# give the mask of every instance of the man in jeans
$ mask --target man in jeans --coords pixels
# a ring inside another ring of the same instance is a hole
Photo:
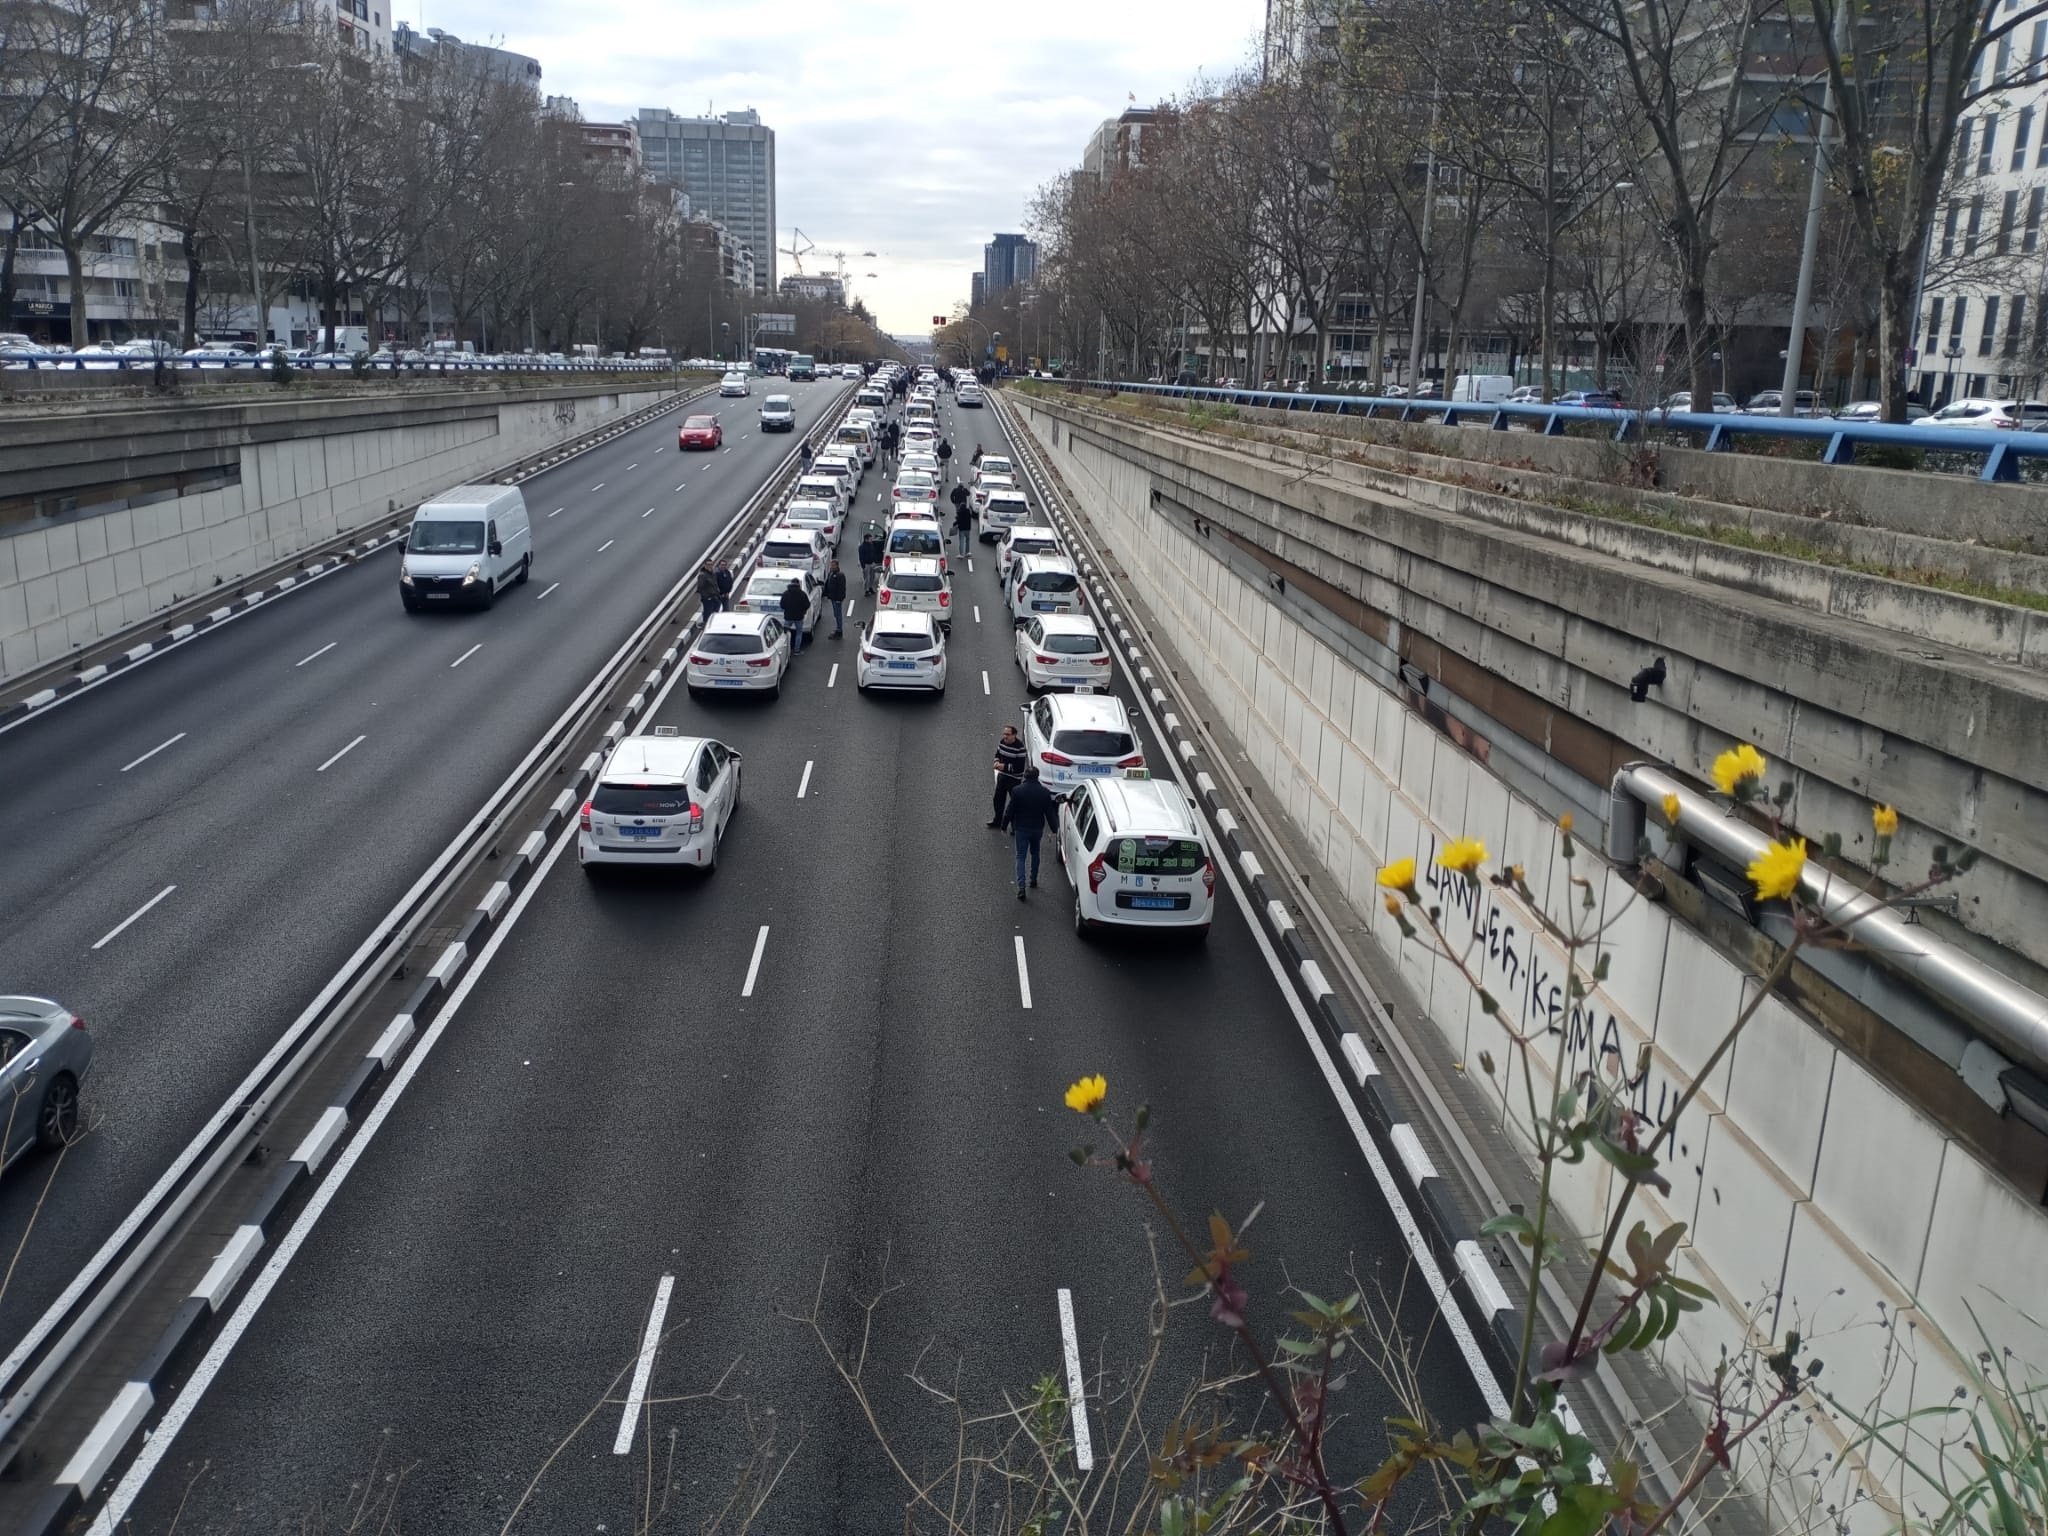
[[[805,639],[805,620],[810,608],[810,601],[797,578],[792,577],[779,600],[781,612],[791,633],[791,656],[800,655]]]
[[[994,794],[992,816],[987,825],[990,829],[1000,829],[1003,824],[1004,809],[1012,791],[1021,784],[1027,760],[1025,748],[1016,726],[1005,726],[995,750],[994,767]]]
[[[965,485],[956,483],[951,493],[950,499],[954,509],[954,531],[956,535],[957,553],[964,558],[969,554],[970,536],[972,532],[972,515],[969,509],[969,498]]]
[[[1005,827],[1012,835],[1016,857],[1015,877],[1018,901],[1026,900],[1027,866],[1029,886],[1036,887],[1038,883],[1041,838],[1048,825],[1056,819],[1057,809],[1054,797],[1042,786],[1037,765],[1026,766],[1022,783],[1010,794],[1003,818]]]
[[[843,614],[847,589],[846,578],[837,559],[831,562],[830,570],[823,584],[823,595],[830,602],[835,624],[833,638],[843,637]]]
[[[720,612],[723,605],[721,592],[716,572],[711,562],[707,561],[700,567],[697,579],[697,589],[703,614],[707,616]]]

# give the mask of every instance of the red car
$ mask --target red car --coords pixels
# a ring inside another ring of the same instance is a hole
[[[686,451],[693,449],[713,450],[722,446],[722,427],[717,417],[708,414],[688,416],[683,422],[679,430],[678,443],[679,450]]]

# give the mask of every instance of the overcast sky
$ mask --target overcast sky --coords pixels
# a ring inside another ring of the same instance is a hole
[[[1264,0],[897,0],[729,0],[665,6],[644,0],[398,0],[393,19],[443,28],[473,42],[491,42],[540,59],[546,93],[574,97],[588,120],[616,120],[648,105],[690,115],[754,106],[777,135],[779,246],[797,225],[823,251],[845,250],[850,283],[892,333],[922,333],[967,292],[984,244],[996,230],[1020,231],[1035,188],[1078,162],[1085,141],[1104,117],[1184,91],[1199,74],[1224,74],[1250,54],[1264,16]],[[811,255],[805,271],[832,270],[832,262]]]

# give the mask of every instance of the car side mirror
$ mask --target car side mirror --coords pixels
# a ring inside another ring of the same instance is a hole
[[[488,546],[488,553],[494,557],[503,555],[503,546],[501,542],[497,541],[492,541]]]

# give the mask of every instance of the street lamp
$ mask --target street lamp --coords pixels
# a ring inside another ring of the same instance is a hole
[[[1964,349],[1959,338],[1951,340],[1941,355],[1948,360],[1947,385],[1944,404],[1952,402],[1955,396],[1954,379],[1956,364],[1964,356]]]

